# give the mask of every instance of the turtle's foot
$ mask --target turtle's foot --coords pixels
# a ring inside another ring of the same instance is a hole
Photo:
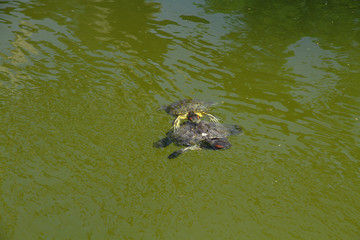
[[[215,116],[211,114],[207,114],[208,118],[209,116],[210,121],[215,122],[219,122],[219,121]]]
[[[177,157],[183,153],[183,151],[182,150],[178,150],[174,152],[168,156],[168,159],[173,159]]]

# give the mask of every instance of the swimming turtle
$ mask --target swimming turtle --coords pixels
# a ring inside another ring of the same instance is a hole
[[[189,150],[211,149],[216,150],[223,149],[227,149],[231,147],[231,145],[227,138],[228,136],[233,135],[243,134],[242,128],[237,125],[223,125],[217,122],[213,122],[201,121],[197,123],[189,121],[185,121],[175,132],[171,130],[167,132],[166,137],[154,143],[154,147],[159,148],[165,147],[173,143],[178,146],[186,146],[186,147],[176,151],[169,155],[168,158],[170,159],[178,157],[181,154]],[[193,112],[189,112],[190,117],[195,117],[192,115],[197,115]]]
[[[185,99],[160,108],[164,110],[169,114],[176,117],[176,118],[173,122],[173,126],[174,130],[175,130],[179,128],[181,119],[187,119],[191,121],[193,120],[188,118],[188,113],[190,112],[194,112],[197,116],[201,117],[205,115],[209,117],[210,121],[217,122],[219,122],[217,118],[213,115],[207,112],[208,111],[210,110],[211,106],[217,104],[216,102],[204,101],[193,99]]]

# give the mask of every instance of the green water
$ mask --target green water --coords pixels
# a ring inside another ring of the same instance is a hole
[[[360,239],[360,5],[359,1],[278,1],[271,3],[264,1],[124,1],[59,1],[30,0],[0,2],[0,239],[327,239]],[[152,143],[163,137],[171,125],[172,117],[158,110],[159,106],[186,98],[193,98],[223,102],[210,111],[225,123],[242,125],[246,135],[230,137],[232,148],[225,151],[188,151],[175,160],[167,159],[168,154],[180,148],[172,145],[163,149],[153,149]]]

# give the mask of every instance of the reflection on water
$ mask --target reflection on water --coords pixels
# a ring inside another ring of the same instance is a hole
[[[359,82],[360,56],[358,39],[360,8],[358,1],[336,1],[320,3],[279,1],[275,4],[261,1],[164,1],[156,2],[134,1],[62,1],[29,0],[24,2],[13,1],[0,3],[1,38],[0,43],[0,119],[1,177],[0,239],[51,239],[107,238],[124,239],[183,239],[191,235],[195,239],[236,239],[239,235],[251,239],[356,239],[360,234],[357,219],[360,213],[359,199],[360,113]],[[172,117],[158,110],[159,106],[184,98],[192,98],[223,102],[212,111],[222,122],[244,126],[246,134],[242,138],[232,139],[232,148],[225,151],[193,151],[172,162],[165,157],[177,147],[155,151],[151,145],[171,127]]]

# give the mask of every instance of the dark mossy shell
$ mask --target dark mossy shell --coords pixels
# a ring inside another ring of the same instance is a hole
[[[198,144],[202,141],[207,141],[211,139],[220,138],[226,138],[231,135],[242,134],[243,130],[239,126],[235,125],[223,125],[219,123],[203,121],[197,124],[190,122],[186,122],[181,125],[180,128],[175,131],[172,130],[167,133],[167,137],[176,145],[181,146],[188,146]]]

